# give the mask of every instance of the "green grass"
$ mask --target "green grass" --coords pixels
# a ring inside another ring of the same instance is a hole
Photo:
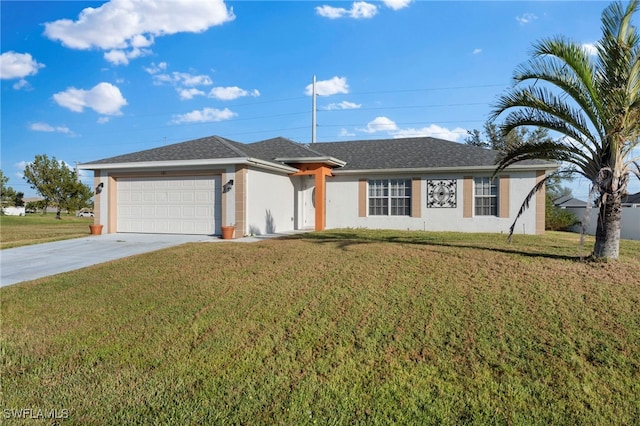
[[[89,236],[89,225],[93,223],[93,218],[82,218],[63,214],[60,219],[56,219],[54,214],[40,215],[42,214],[31,214],[24,216],[10,216],[0,215],[0,249],[8,248],[54,241]]]
[[[1,289],[2,409],[67,409],[67,424],[509,424],[637,424],[640,413],[640,242],[622,241],[620,262],[580,262],[579,235],[552,232],[544,236],[517,236],[511,245],[497,235],[344,230],[309,234],[251,244],[190,244]]]

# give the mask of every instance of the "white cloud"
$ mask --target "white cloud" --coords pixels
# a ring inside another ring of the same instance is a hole
[[[338,136],[341,137],[352,137],[356,136],[356,134],[348,131],[347,129],[343,128],[342,128]]]
[[[366,128],[357,129],[366,133],[373,133],[386,131],[387,132],[392,132],[398,129],[397,124],[389,118],[385,117],[376,117],[375,119],[368,123]]]
[[[97,123],[100,124],[105,124],[109,122],[110,121],[110,117],[102,116],[98,118]]]
[[[28,53],[17,53],[13,51],[9,51],[0,55],[0,79],[22,79],[28,76],[37,74],[39,69],[45,67],[45,65],[39,63]]]
[[[63,19],[46,23],[44,34],[51,40],[59,41],[66,47],[79,50],[98,49],[108,51],[104,58],[115,64],[128,63],[128,60],[148,52],[145,48],[150,47],[154,42],[154,38],[183,32],[200,33],[214,26],[221,25],[235,18],[232,10],[227,8],[223,0],[185,0],[177,1],[155,0],[138,1],[132,0],[112,0],[96,8],[86,7],[79,15],[77,20]]]
[[[524,13],[524,14],[515,18],[521,25],[525,25],[530,23],[537,19],[538,18],[535,14],[531,13]]]
[[[31,131],[48,132],[54,132],[66,134],[72,136],[76,135],[71,131],[68,127],[64,126],[53,126],[47,123],[39,122],[35,122],[37,123],[32,123],[29,127]]]
[[[130,59],[133,59],[150,54],[151,50],[145,49],[134,48],[128,51],[118,50],[112,50],[107,52],[103,55],[105,59],[115,65],[127,65]]]
[[[14,83],[12,87],[16,90],[20,90],[23,89],[27,90],[31,88],[31,85],[25,79],[21,79]]]
[[[206,75],[192,75],[188,73],[173,73],[175,77],[179,82],[185,86],[192,87],[204,85],[212,85],[213,83],[210,77]]]
[[[105,115],[122,115],[120,109],[128,103],[122,95],[118,87],[106,82],[101,82],[89,90],[77,89],[73,87],[53,95],[53,99],[59,105],[75,112],[83,112],[84,108],[90,108],[99,113]]]
[[[456,128],[451,130],[434,124],[430,124],[432,125],[418,129],[411,128],[398,130],[393,132],[393,138],[418,137],[433,137],[453,141],[460,141],[468,134],[466,129]]]
[[[255,97],[260,96],[260,92],[257,90],[248,91],[235,86],[231,87],[213,87],[209,93],[209,97],[214,98],[220,100],[233,100],[242,97],[250,96]]]
[[[317,81],[316,84],[316,94],[319,96],[328,96],[341,93],[342,94],[349,94],[349,87],[347,83],[346,77],[340,77],[334,76],[331,80]],[[313,92],[313,85],[309,84],[305,89],[305,95],[311,96]]]
[[[482,53],[482,49],[481,48],[477,48],[475,49],[474,49],[472,53],[475,55]]]
[[[153,73],[153,80],[155,85],[169,84],[173,84],[173,85],[190,87],[211,85],[214,83],[209,76],[201,74],[199,75],[195,75],[183,72],[161,73],[155,72],[157,73]],[[150,72],[148,68],[146,72]]]
[[[347,101],[343,101],[339,103],[332,103],[326,106],[325,109],[328,110],[340,110],[353,109],[357,109],[361,108],[362,105]]]
[[[194,122],[217,122],[231,119],[237,116],[237,113],[233,112],[227,108],[221,110],[214,108],[205,108],[201,110],[197,110],[184,114],[174,115],[172,123],[176,124]]]
[[[597,55],[598,51],[596,45],[593,43],[586,43],[582,44],[582,47],[586,52],[589,56],[593,56]]]
[[[414,0],[382,0],[385,5],[390,8],[394,10],[399,10],[403,8],[410,6],[408,5]]]
[[[69,134],[74,134],[67,126],[59,126],[53,127],[52,125],[45,123],[34,123],[28,128],[36,132],[53,132]]]
[[[256,89],[249,91],[236,86],[224,87],[220,86],[214,87],[207,93],[197,88],[199,86],[210,86],[214,83],[208,75],[200,74],[193,74],[185,72],[174,72],[168,73],[166,61],[158,64],[152,63],[150,67],[144,68],[146,72],[152,76],[154,85],[162,85],[166,84],[175,86],[180,98],[184,100],[192,99],[197,96],[206,96],[220,100],[232,100],[241,97],[250,96],[255,97],[260,96],[260,92]]]
[[[166,70],[168,66],[166,62],[161,62],[158,64],[156,64],[152,62],[150,67],[144,68],[144,70],[148,73],[152,75],[157,74],[157,73],[166,71]]]
[[[364,19],[371,18],[377,14],[378,10],[377,6],[366,2],[360,1],[353,3],[351,9],[338,8],[326,5],[316,7],[316,13],[321,16],[331,19],[335,19],[347,17],[355,19]],[[397,3],[397,1],[392,1],[389,3]]]
[[[204,96],[205,92],[195,88],[179,88],[177,89],[180,99],[184,100],[188,100],[192,99],[196,96]]]

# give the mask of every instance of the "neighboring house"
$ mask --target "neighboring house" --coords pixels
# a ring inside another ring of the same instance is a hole
[[[640,240],[640,193],[626,195],[622,200],[622,210],[620,232],[621,238],[626,239]],[[593,205],[587,210],[588,203],[584,201],[568,197],[562,197],[554,201],[555,205],[570,211],[576,216],[579,221],[585,222],[585,233],[591,235],[595,235],[597,226],[597,221],[599,213],[599,209]],[[576,232],[582,232],[582,225],[578,225],[572,228]]]
[[[574,198],[570,195],[567,195],[553,200],[553,204],[557,207],[564,209],[571,208],[583,208],[587,206],[587,202]]]
[[[4,207],[0,208],[0,210],[4,215],[11,216],[25,216],[26,210],[25,212],[25,207],[21,207],[7,206],[9,207]]]
[[[215,136],[199,139],[81,164],[78,168],[94,170],[96,193],[94,200],[95,222],[104,225],[105,232],[220,234],[222,225],[235,225],[235,237],[307,229],[364,228],[507,233],[528,191],[549,172],[557,168],[555,164],[538,160],[526,161],[510,167],[491,181],[498,152],[469,145],[427,137],[416,138],[319,143],[304,146],[282,137],[246,144]],[[518,222],[516,233],[536,234],[544,232],[545,192],[540,190]]]
[[[622,198],[622,206],[625,207],[629,207],[640,208],[640,192],[639,192],[635,194],[629,194]]]

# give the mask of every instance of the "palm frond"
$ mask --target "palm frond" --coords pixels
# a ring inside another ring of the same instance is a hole
[[[575,101],[598,130],[602,129],[602,123],[600,119],[600,113],[602,109],[602,100],[594,83],[594,77],[597,71],[593,62],[582,46],[559,36],[551,39],[546,39],[534,44],[534,57],[526,64],[516,69],[514,80],[521,82],[532,79],[544,81],[556,87]]]
[[[543,123],[548,121],[550,125],[541,125],[543,127],[560,132],[576,140],[583,142],[588,140],[593,148],[597,147],[601,139],[600,134],[594,135],[591,130],[580,109],[571,106],[560,97],[547,89],[529,86],[531,87],[517,88],[499,98],[490,117],[494,119],[507,110],[516,111],[523,108],[529,111],[528,116],[537,116],[537,121]],[[517,121],[511,120],[515,128],[520,126]]]
[[[633,170],[630,166],[630,172],[634,173],[639,180],[640,178],[640,162],[637,161],[633,161],[630,163],[636,167],[636,170]]]
[[[545,187],[547,181],[558,176],[556,173],[551,173],[544,178],[534,186],[525,198],[512,224],[509,229],[508,239],[507,237],[508,242],[512,242],[512,239],[517,221],[528,208],[529,208],[531,199],[541,190]]]
[[[523,144],[510,149],[498,158],[498,162],[493,174],[493,178],[501,171],[513,164],[523,161],[536,159],[557,162],[563,162],[572,164],[582,169],[585,165],[583,161],[579,161],[579,155],[583,155],[579,149],[569,146],[557,141],[545,141],[541,142]]]

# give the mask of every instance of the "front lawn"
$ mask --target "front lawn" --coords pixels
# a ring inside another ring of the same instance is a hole
[[[516,236],[513,245],[496,235],[344,230],[308,234],[257,243],[191,244],[0,289],[2,407],[5,417],[14,410],[48,410],[69,424],[524,424],[635,424],[640,416],[640,242],[622,241],[620,262],[579,262],[578,234],[550,233],[544,236]]]
[[[51,213],[46,215],[36,214],[29,214],[25,216],[10,216],[0,215],[0,249],[15,247],[80,237],[89,236],[89,225],[93,223],[94,218],[82,218],[63,214],[60,219],[56,219],[56,215]]]

